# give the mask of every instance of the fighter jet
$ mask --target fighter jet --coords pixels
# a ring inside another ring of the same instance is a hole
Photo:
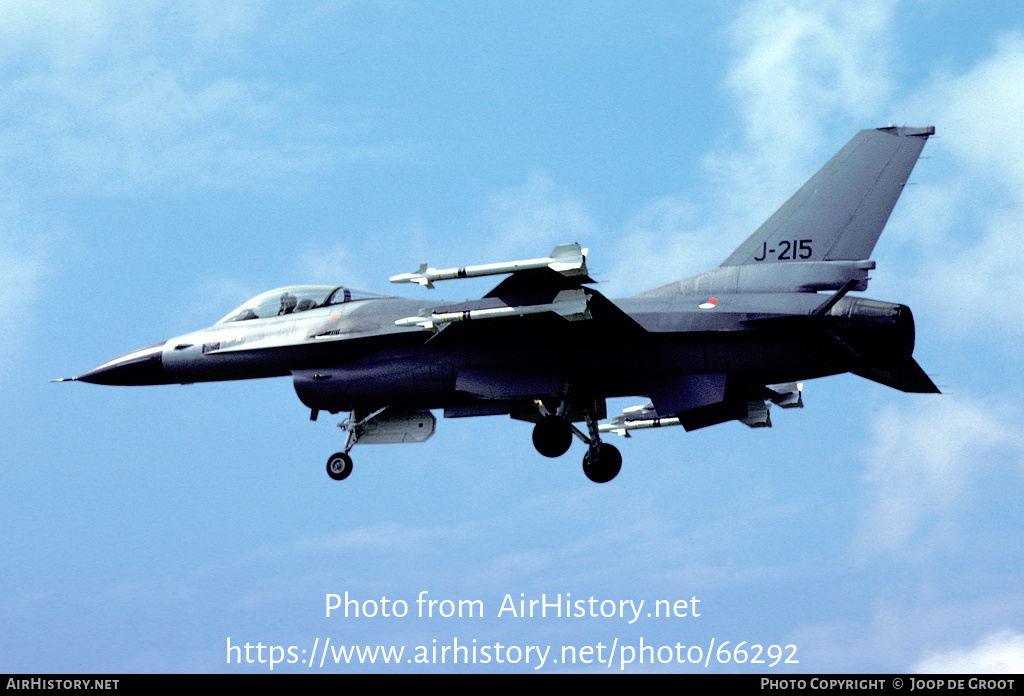
[[[587,446],[582,468],[589,479],[603,484],[620,473],[622,454],[602,436],[677,425],[688,431],[734,420],[752,427],[770,427],[770,407],[802,407],[803,381],[849,372],[904,392],[935,393],[940,391],[913,358],[915,322],[908,306],[849,295],[867,289],[873,248],[933,128],[882,127],[861,131],[717,268],[629,297],[611,301],[595,290],[586,265],[587,250],[576,244],[560,245],[544,258],[438,270],[427,266],[390,278],[393,283],[416,283],[429,290],[442,280],[493,275],[508,276],[480,300],[458,303],[374,294],[340,286],[301,285],[272,290],[246,302],[212,326],[134,351],[69,380],[111,385],[151,385],[291,376],[298,397],[316,421],[320,412],[350,414],[340,425],[346,434],[344,449],[327,459],[328,476],[339,481],[352,473],[351,450],[355,444],[423,442],[434,434],[436,409],[446,418],[503,415],[533,424],[533,442],[539,454],[555,458],[567,452],[575,436]],[[636,397],[646,400],[607,422],[607,398]]]

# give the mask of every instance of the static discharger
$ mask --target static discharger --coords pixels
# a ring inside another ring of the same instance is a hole
[[[549,268],[566,276],[587,276],[585,260],[588,249],[582,249],[578,243],[556,246],[549,257],[517,261],[471,266],[441,270],[430,268],[424,262],[416,272],[396,275],[390,278],[391,283],[416,283],[432,289],[435,281],[503,274],[532,269]]]

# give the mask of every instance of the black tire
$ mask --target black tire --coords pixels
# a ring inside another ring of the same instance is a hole
[[[351,457],[346,453],[341,452],[333,454],[328,460],[326,467],[328,475],[333,479],[338,481],[343,480],[351,474],[353,469],[353,463]]]
[[[595,483],[605,483],[610,481],[621,471],[622,459],[621,454],[615,446],[606,443],[602,443],[598,452],[598,456],[592,459],[590,450],[585,456],[583,462],[583,469],[586,476]]]
[[[533,431],[533,443],[538,452],[546,457],[553,458],[563,455],[570,447],[573,435],[569,422],[564,418],[553,415],[543,417],[536,425]]]

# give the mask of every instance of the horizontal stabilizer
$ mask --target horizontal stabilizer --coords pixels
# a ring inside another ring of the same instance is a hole
[[[904,392],[913,393],[942,393],[912,357],[906,357],[883,364],[874,366],[868,369],[854,371],[854,374]]]

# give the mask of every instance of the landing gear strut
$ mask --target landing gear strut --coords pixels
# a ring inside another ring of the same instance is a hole
[[[601,442],[597,415],[598,411],[597,405],[595,401],[586,412],[585,417],[590,436],[586,441],[589,446],[588,451],[583,460],[583,469],[586,476],[595,483],[605,483],[612,480],[621,470],[622,458],[617,448],[612,445]]]

